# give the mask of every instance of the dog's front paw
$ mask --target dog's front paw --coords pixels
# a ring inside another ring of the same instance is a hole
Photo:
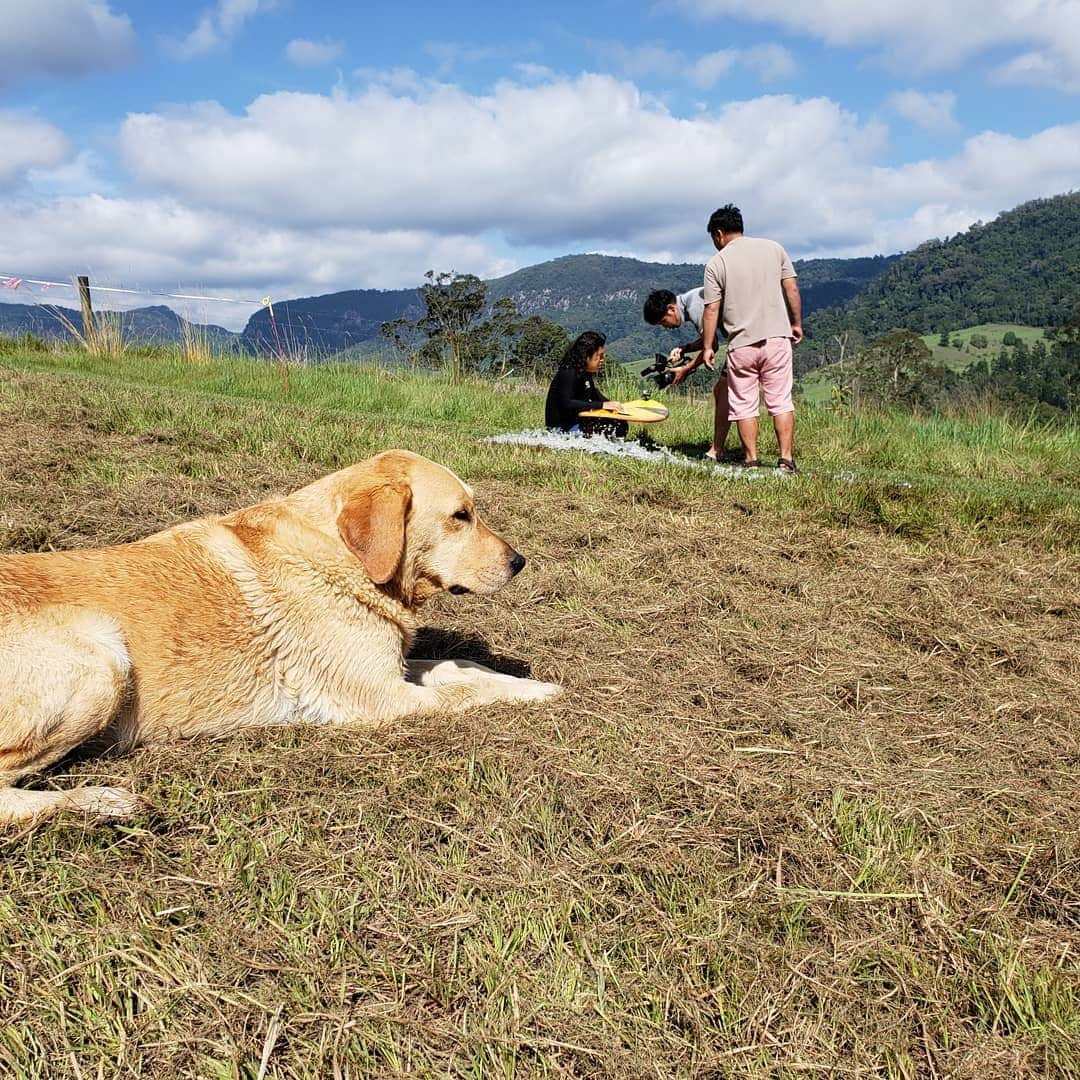
[[[143,798],[125,790],[111,787],[81,787],[65,793],[65,808],[103,817],[129,817],[147,809],[150,805]]]
[[[520,680],[521,685],[516,689],[519,700],[535,702],[551,700],[563,693],[563,687],[558,684],[529,680]]]

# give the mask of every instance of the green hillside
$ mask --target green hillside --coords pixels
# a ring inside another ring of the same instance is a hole
[[[990,323],[1020,324],[1031,327],[1064,325],[1080,298],[1080,192],[1029,202],[1004,213],[988,224],[979,223],[950,239],[929,241],[902,257],[843,306],[816,312],[808,319],[803,361],[829,362],[835,351],[834,338],[846,331],[854,341],[871,338],[895,328],[906,328],[927,335]]]
[[[1015,324],[985,323],[944,334],[921,335],[921,340],[929,350],[926,368],[921,375],[908,368],[910,377],[932,381],[923,383],[925,392],[919,407],[947,408],[956,403],[958,394],[970,401],[973,395],[994,401],[996,408],[1004,408],[1041,419],[1051,419],[1076,408],[1080,389],[1080,357],[1077,345],[1080,315],[1074,315],[1067,327],[1047,330]],[[805,371],[798,380],[800,399],[809,405],[830,402],[838,385],[850,386],[854,375],[867,373],[856,371],[863,356],[857,348],[847,352],[843,369],[837,361]]]
[[[949,345],[941,345],[941,334],[926,334],[921,336],[934,355],[935,361],[953,370],[961,370],[978,360],[993,360],[998,354],[1003,345],[1014,344],[1017,339],[1030,346],[1045,338],[1045,328],[1005,323],[985,323],[949,332]]]
[[[1015,338],[1030,346],[1044,339],[1044,329],[1015,324],[997,323],[985,323],[956,330],[949,334],[949,345],[941,345],[941,334],[920,335],[931,351],[935,362],[953,371],[963,371],[975,362],[986,361],[992,364],[1008,338],[1011,344]],[[827,402],[840,375],[837,364],[833,363],[809,370],[799,380],[799,391],[803,401],[814,404]]]
[[[701,286],[704,264],[678,264],[651,263],[624,257],[591,254],[567,256],[529,267],[488,282],[490,299],[511,298],[523,314],[537,314],[566,328],[572,335],[587,329],[598,329],[608,337],[608,351],[621,359],[635,362],[658,351],[670,349],[680,339],[671,332],[649,327],[642,319],[641,308],[650,291],[666,288],[678,293]],[[870,258],[797,260],[796,265],[805,312],[844,302],[888,269],[899,256],[877,256]]]

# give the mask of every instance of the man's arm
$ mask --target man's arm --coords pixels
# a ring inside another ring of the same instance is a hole
[[[683,344],[672,349],[668,358],[670,363],[677,364],[689,353],[698,352],[702,346],[702,337],[699,335],[694,341]]]
[[[789,277],[781,279],[781,284],[785,300],[788,308],[791,326],[791,336],[794,343],[802,342],[804,335],[801,317],[801,300],[796,277]]]
[[[721,299],[705,305],[702,321],[701,338],[703,345],[699,358],[699,363],[703,363],[710,370],[715,370],[715,344],[721,305]]]
[[[701,344],[701,351],[696,359],[687,362],[675,370],[675,385],[681,384],[699,365],[704,364],[710,370],[715,370],[715,349],[710,345],[704,345],[705,342],[715,342],[721,302],[718,300],[705,306],[702,321],[701,334],[696,344]]]

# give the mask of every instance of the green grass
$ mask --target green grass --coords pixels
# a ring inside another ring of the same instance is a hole
[[[1012,324],[988,323],[965,328],[950,332],[950,345],[940,346],[940,334],[923,335],[922,339],[933,352],[935,361],[955,370],[960,370],[979,360],[996,358],[1006,334],[1011,333],[1030,347],[1045,337],[1043,328]],[[986,346],[978,348],[971,344],[971,335],[981,335],[988,341]],[[961,348],[957,348],[951,343],[958,340],[963,343]]]
[[[231,357],[194,365],[177,358],[102,359],[75,350],[61,353],[18,353],[5,359],[14,368],[76,378],[90,396],[108,396],[107,385],[148,390],[146,404],[132,396],[116,407],[108,423],[130,433],[153,422],[153,395],[169,391],[168,408],[184,401],[193,445],[220,426],[219,414],[232,401],[259,408],[261,421],[235,434],[239,445],[252,454],[262,453],[268,440],[289,445],[298,458],[336,467],[395,442],[426,452],[438,447],[451,466],[476,475],[508,468],[524,479],[575,486],[576,459],[555,455],[539,471],[531,448],[487,447],[479,437],[542,426],[543,392],[520,392],[513,385],[477,379],[455,386],[438,376],[327,364],[290,370],[287,398],[280,370],[271,364]],[[754,505],[807,507],[826,520],[878,522],[882,527],[927,536],[959,530],[994,537],[1028,525],[1035,541],[1071,547],[1077,543],[1076,477],[1080,471],[1080,429],[1076,424],[1041,425],[992,414],[970,417],[921,417],[870,413],[847,415],[810,405],[798,415],[797,456],[806,476],[798,486],[740,484]],[[707,447],[712,420],[712,395],[657,395],[672,411],[667,421],[633,433],[697,458]],[[669,466],[620,462],[589,481],[613,491],[628,482],[656,484],[675,493],[715,489],[716,478]],[[641,384],[615,371],[608,373],[607,391],[627,399],[640,393]],[[761,454],[767,460],[776,453],[770,425],[762,418]],[[213,473],[218,467],[212,448],[193,468]]]
[[[524,573],[499,596],[437,599],[424,613],[421,653],[461,656],[564,683],[568,693],[543,709],[497,707],[372,731],[287,728],[68,763],[41,784],[114,783],[146,795],[154,810],[118,827],[68,818],[0,835],[0,1077],[422,1077],[955,1078],[1080,1078],[1080,930],[1077,679],[1078,431],[1025,424],[997,416],[926,418],[799,411],[800,478],[745,481],[689,469],[483,442],[484,435],[539,426],[544,395],[478,381],[454,388],[437,379],[341,367],[293,368],[286,399],[279,370],[249,361],[94,360],[73,352],[0,357],[0,548],[23,551],[128,541],[185,518],[234,509],[395,444],[442,460],[474,484],[484,518],[530,557]],[[670,399],[672,418],[648,432],[665,445],[701,453],[711,424],[711,400]]]

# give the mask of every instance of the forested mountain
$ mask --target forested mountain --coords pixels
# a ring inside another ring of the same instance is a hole
[[[1080,298],[1080,191],[1030,202],[1003,213],[989,224],[978,223],[950,239],[929,241],[898,259],[843,306],[817,311],[807,322],[807,341],[801,350],[805,362],[813,355],[820,360],[835,354],[835,339],[847,331],[854,345],[899,327],[925,335],[983,323],[1011,323],[1047,327],[1064,325]]]
[[[320,296],[281,301],[274,304],[274,313],[281,346],[291,352],[306,351],[316,356],[358,348],[369,350],[373,343],[380,343],[379,330],[382,323],[402,317],[415,320],[424,312],[418,289],[388,290],[365,289],[344,291]],[[269,311],[263,307],[250,318],[241,335],[244,346],[257,354],[274,353],[277,348]]]
[[[677,293],[702,285],[704,264],[673,264],[649,263],[629,258],[591,254],[567,256],[529,267],[488,282],[490,299],[509,297],[523,314],[535,314],[565,327],[572,335],[591,328],[605,333],[611,353],[624,359],[648,356],[655,351],[671,349],[682,335],[647,326],[642,319],[642,304],[651,291],[665,288]],[[805,312],[848,299],[889,267],[899,256],[879,256],[872,258],[800,260],[796,262]]]
[[[663,287],[679,293],[702,284],[703,264],[649,263],[629,258],[591,254],[566,256],[525,268],[486,283],[488,305],[509,297],[523,316],[537,315],[561,326],[573,335],[590,328],[606,334],[612,354],[622,359],[637,359],[674,346],[680,335],[647,326],[642,319],[642,305],[649,292]],[[277,337],[267,309],[256,311],[239,336],[218,327],[194,328],[218,347],[236,345],[258,355],[277,353],[278,348],[317,358],[344,351],[371,352],[386,347],[378,331],[382,323],[400,319],[418,320],[424,309],[418,289],[381,290],[365,289],[274,302]],[[869,258],[804,260],[796,262],[806,312],[850,298],[893,265],[899,256]],[[120,319],[124,339],[130,342],[174,343],[182,340],[191,326],[168,308],[159,306],[106,316]],[[62,319],[45,306],[0,303],[0,334],[11,336],[28,333],[47,338],[71,336]],[[77,310],[55,309],[81,332],[81,318]]]
[[[486,282],[488,305],[508,297],[523,316],[536,315],[562,326],[572,335],[587,329],[601,330],[609,339],[609,350],[616,356],[630,360],[673,347],[677,336],[645,325],[641,308],[650,291],[664,287],[679,292],[701,285],[704,264],[650,263],[623,257],[587,254],[560,257]],[[278,331],[294,350],[305,348],[317,354],[380,344],[379,325],[398,318],[417,319],[423,312],[418,290],[356,290],[274,303]],[[899,256],[868,258],[797,261],[806,312],[850,297],[888,268]],[[268,311],[264,309],[254,314],[242,334],[245,345],[257,352],[273,351],[274,339]]]

